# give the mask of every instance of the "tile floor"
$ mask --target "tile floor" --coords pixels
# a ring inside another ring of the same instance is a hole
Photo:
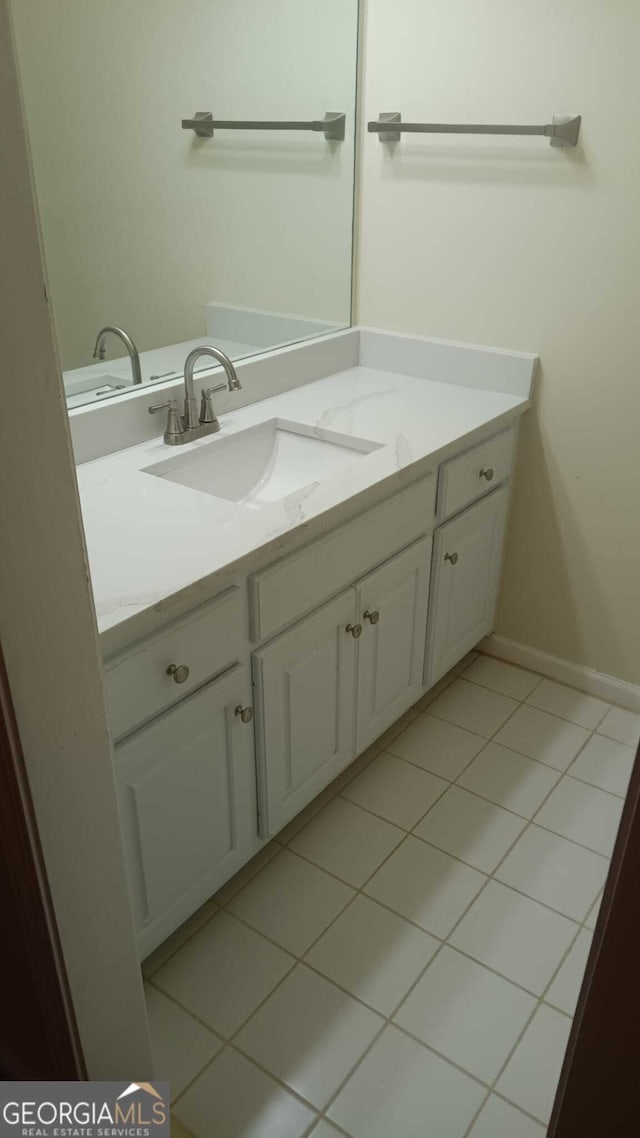
[[[543,1138],[582,977],[640,729],[640,718],[529,672],[473,653],[371,748],[143,965],[158,1077],[171,1080],[177,1133],[205,1138],[496,1138]]]

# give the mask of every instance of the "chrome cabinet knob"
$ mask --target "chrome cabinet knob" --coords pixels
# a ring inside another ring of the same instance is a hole
[[[361,624],[347,624],[345,631],[351,634],[354,639],[358,639],[361,635],[363,630]]]
[[[254,715],[254,709],[250,706],[242,707],[242,705],[238,705],[235,709],[234,713],[236,717],[240,718],[241,722],[246,724],[252,722]]]
[[[459,556],[457,552],[453,552],[455,553],[449,554],[450,553],[445,554],[444,560],[449,562],[455,566],[459,560]]]
[[[166,670],[166,674],[174,679],[175,683],[180,684],[184,683],[189,678],[190,670],[188,666],[171,664]]]
[[[371,611],[367,610],[363,614],[363,618],[369,621],[372,625],[376,625],[379,621],[380,617],[380,613],[379,610],[375,610]]]
[[[494,472],[493,468],[488,468],[486,469],[482,468],[479,473],[479,477],[485,478],[489,483],[494,477]]]

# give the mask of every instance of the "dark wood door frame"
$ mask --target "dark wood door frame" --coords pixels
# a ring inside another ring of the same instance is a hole
[[[0,938],[0,963],[2,1014],[0,1018],[0,1078],[20,1080],[74,1080],[86,1077],[38,838],[5,666],[0,647],[0,911],[2,915],[2,934]]]
[[[632,1138],[640,1133],[640,751],[639,747],[626,799],[599,915],[557,1092],[547,1138]]]

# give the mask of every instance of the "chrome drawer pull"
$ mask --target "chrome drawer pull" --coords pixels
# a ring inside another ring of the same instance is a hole
[[[236,717],[239,717],[242,722],[246,724],[252,722],[254,715],[254,709],[250,706],[242,707],[242,705],[238,705],[235,709],[234,713]]]
[[[174,679],[175,683],[180,684],[184,683],[189,678],[190,670],[188,666],[171,664],[166,670],[166,674]]]
[[[367,610],[363,614],[363,618],[369,621],[372,625],[376,625],[379,621],[380,617],[380,613],[379,610],[375,610],[371,611]]]
[[[459,556],[457,552],[453,552],[455,553],[449,554],[450,553],[445,554],[444,560],[449,562],[455,566],[459,560]]]
[[[479,471],[479,477],[485,478],[489,483],[493,479],[494,475],[494,471],[492,467],[485,470],[484,468]]]
[[[358,639],[361,635],[363,630],[361,624],[347,624],[345,631],[351,634],[354,639]]]

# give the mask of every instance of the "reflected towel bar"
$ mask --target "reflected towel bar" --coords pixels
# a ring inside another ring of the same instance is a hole
[[[400,140],[402,133],[443,133],[545,136],[549,138],[551,145],[558,147],[577,146],[581,122],[581,115],[554,115],[552,123],[539,125],[476,124],[459,124],[402,122],[400,113],[381,113],[378,120],[368,122],[368,132],[377,133],[381,142],[395,142]]]
[[[286,131],[309,131],[323,133],[326,140],[345,140],[345,114],[338,112],[327,112],[322,120],[304,121],[288,121],[214,120],[211,112],[197,112],[192,119],[182,119],[182,129],[191,130],[200,138],[210,138],[214,136],[214,130],[263,130]]]

